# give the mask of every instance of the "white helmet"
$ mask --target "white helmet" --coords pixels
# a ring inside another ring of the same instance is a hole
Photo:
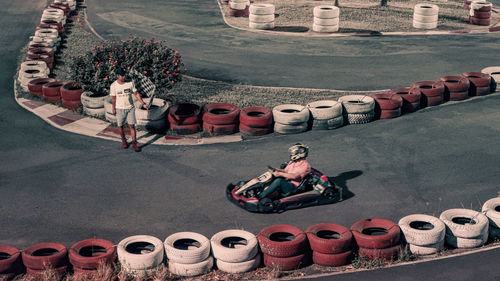
[[[304,158],[306,158],[308,155],[309,148],[305,144],[299,143],[297,143],[288,149],[290,154],[290,160],[295,161]]]

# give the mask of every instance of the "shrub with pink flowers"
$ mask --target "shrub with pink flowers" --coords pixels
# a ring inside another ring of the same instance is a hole
[[[128,40],[114,41],[105,41],[103,45],[96,46],[84,56],[74,57],[70,64],[71,74],[71,80],[79,82],[83,86],[84,90],[91,91],[96,94],[108,94],[111,83],[116,79],[115,69],[120,66],[128,70],[132,68],[144,74],[156,85],[157,93],[162,93],[169,92],[173,85],[182,80],[182,75],[186,70],[182,61],[179,52],[165,46],[164,41],[147,40],[135,37]]]

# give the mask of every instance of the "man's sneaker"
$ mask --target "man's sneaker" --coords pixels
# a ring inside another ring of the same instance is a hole
[[[122,139],[122,147],[123,149],[127,149],[129,145],[128,144],[126,140],[127,139]]]
[[[135,152],[139,152],[140,150],[141,149],[137,146],[137,142],[133,141],[132,144],[133,149]]]

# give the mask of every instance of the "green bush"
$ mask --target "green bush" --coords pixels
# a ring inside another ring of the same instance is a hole
[[[156,85],[157,93],[161,94],[165,92],[169,92],[173,85],[182,80],[182,75],[186,70],[182,61],[179,52],[164,45],[164,41],[147,40],[135,37],[128,40],[116,41],[105,41],[103,45],[96,46],[84,56],[72,57],[70,64],[71,74],[71,80],[79,82],[85,90],[95,93],[108,94],[111,83],[116,80],[115,69],[120,66],[125,69],[129,69],[133,68],[144,74]]]

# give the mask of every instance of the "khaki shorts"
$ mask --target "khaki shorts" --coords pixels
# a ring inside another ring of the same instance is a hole
[[[125,122],[125,121],[130,125],[135,125],[136,123],[135,112],[135,108],[133,107],[129,109],[116,109],[116,117],[117,125],[119,126],[123,126]]]

